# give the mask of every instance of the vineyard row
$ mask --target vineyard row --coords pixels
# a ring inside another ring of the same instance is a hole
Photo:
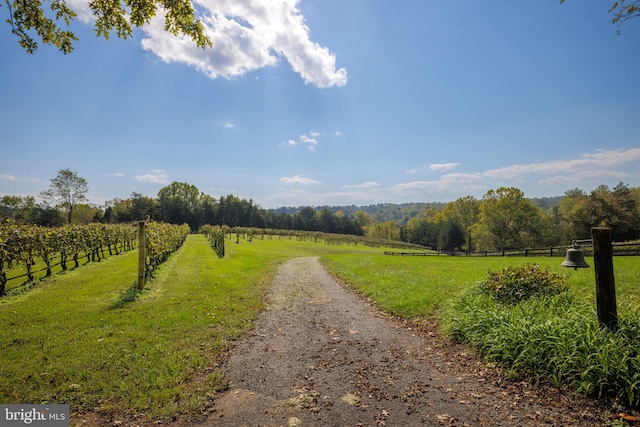
[[[83,226],[72,225],[54,228],[8,223],[1,223],[0,228],[0,296],[5,295],[8,281],[26,276],[28,282],[34,281],[34,267],[39,262],[43,264],[47,277],[52,275],[52,268],[59,265],[62,271],[67,270],[69,262],[73,261],[73,266],[78,268],[80,256],[86,256],[88,261],[99,261],[109,255],[117,254],[134,249],[138,241],[137,231],[135,225],[121,224],[91,224]],[[179,226],[151,221],[146,224],[145,233],[145,270],[147,275],[156,266],[166,260],[171,253],[179,248],[190,231],[189,226],[185,224]],[[7,272],[13,270],[19,270],[25,273],[7,279]]]
[[[343,244],[356,246],[360,245],[370,247],[398,248],[420,250],[425,250],[425,247],[418,245],[395,240],[388,240],[364,236],[320,232],[316,231],[308,231],[277,229],[246,227],[237,227],[204,225],[198,231],[207,236],[213,248],[220,254],[224,255],[224,238],[233,239],[235,234],[236,242],[239,242],[240,237],[251,242],[254,238],[262,240],[266,238],[271,239],[275,238],[302,241],[312,241],[316,243],[324,243],[330,245],[339,245]]]

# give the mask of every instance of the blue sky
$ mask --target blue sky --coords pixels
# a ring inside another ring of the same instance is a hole
[[[80,39],[69,56],[44,45],[32,56],[20,48],[7,24],[0,39],[0,195],[38,195],[59,170],[69,168],[88,180],[90,202],[99,204],[137,192],[151,197],[172,181],[186,182],[215,197],[228,194],[252,199],[262,207],[451,201],[468,194],[480,198],[487,190],[509,185],[522,189],[527,197],[556,196],[577,187],[589,192],[600,184],[640,186],[640,55],[640,19],[625,23],[619,36],[608,12],[609,2],[600,0],[491,1],[359,0],[197,0],[198,7],[215,45],[207,51],[196,49],[190,42],[164,34],[159,20],[127,40],[95,38],[90,25],[79,20],[72,25]],[[82,0],[67,1],[82,13]]]

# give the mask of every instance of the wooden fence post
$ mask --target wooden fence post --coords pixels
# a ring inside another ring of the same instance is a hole
[[[607,328],[612,331],[616,329],[618,321],[616,303],[615,285],[613,263],[613,253],[611,239],[611,229],[607,227],[593,227],[591,233],[593,242],[594,262],[596,281],[596,301],[598,318],[600,325]]]
[[[0,296],[2,296],[6,295],[5,289],[7,281],[6,277],[6,273],[3,271],[4,272],[0,272]]]
[[[139,244],[138,259],[138,289],[143,289],[145,285],[146,257],[145,249],[146,244],[145,237],[145,221],[138,221],[138,240]]]

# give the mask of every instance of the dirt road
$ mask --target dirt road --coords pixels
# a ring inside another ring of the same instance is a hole
[[[255,323],[252,333],[236,345],[223,369],[230,380],[231,388],[217,400],[202,426],[413,426],[421,425],[476,426],[585,426],[604,425],[605,414],[598,402],[547,388],[507,379],[466,353],[463,346],[447,342],[435,332],[413,330],[405,324],[382,314],[371,305],[330,277],[315,258],[297,258],[282,265],[267,298],[267,309]]]

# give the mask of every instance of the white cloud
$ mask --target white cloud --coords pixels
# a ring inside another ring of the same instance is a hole
[[[459,163],[442,163],[438,164],[436,163],[432,163],[427,166],[425,165],[421,165],[418,167],[414,167],[407,170],[404,172],[410,175],[414,175],[423,172],[426,168],[432,171],[441,172],[445,172],[453,169],[459,166]]]
[[[418,200],[423,198],[450,200],[452,195],[463,195],[484,193],[487,189],[502,186],[530,187],[536,185],[540,185],[546,188],[564,184],[579,186],[594,180],[608,181],[617,181],[629,178],[639,177],[638,173],[615,170],[618,166],[640,160],[640,148],[616,150],[600,150],[594,153],[586,153],[576,159],[562,160],[553,160],[548,162],[514,165],[472,173],[451,173],[443,174],[439,179],[429,181],[419,180],[398,184],[390,187],[390,193],[401,198]],[[433,170],[447,170],[459,166],[455,162],[446,164],[433,164],[428,167]],[[406,173],[412,173],[415,169],[410,169]],[[533,175],[533,181],[529,175]]]
[[[89,6],[89,2],[86,0],[65,0],[65,2],[77,15],[78,19],[82,22],[86,23],[93,22],[95,18]]]
[[[362,205],[374,203],[381,203],[388,202],[388,196],[366,191],[353,191],[318,193],[308,191],[300,189],[294,189],[277,193],[268,197],[260,198],[257,202],[262,206],[268,207],[291,206],[314,206],[337,205],[352,205],[350,204]]]
[[[158,184],[163,184],[168,183],[168,177],[165,170],[154,170],[150,172],[152,173],[141,175],[135,175],[134,177],[140,182],[144,182]]]
[[[441,176],[439,180],[427,181],[422,180],[405,183],[401,183],[391,187],[391,191],[394,195],[406,197],[421,197],[428,196],[435,197],[450,196],[451,194],[470,193],[476,193],[487,189],[483,182],[483,178],[481,174],[452,173]]]
[[[36,183],[43,182],[44,182],[44,180],[32,178],[15,177],[15,176],[8,174],[1,174],[0,177],[0,181],[22,182]]]
[[[279,145],[283,145],[292,147],[297,145],[298,143],[294,140],[290,139],[285,142]]]
[[[226,122],[223,124],[223,128],[233,128],[236,126],[231,122]]]
[[[347,185],[343,185],[343,188],[347,189],[356,188],[367,188],[371,189],[380,187],[380,184],[375,182],[369,181],[362,184]]]
[[[298,175],[296,175],[292,177],[284,177],[280,178],[280,181],[286,184],[318,184],[319,182],[311,179],[302,177]]]
[[[317,144],[316,136],[318,136],[318,134],[316,133],[312,133],[311,136],[304,135],[300,135],[300,142],[306,144]]]
[[[200,49],[189,39],[183,36],[176,37],[164,31],[164,15],[161,11],[144,30],[147,36],[142,41],[143,48],[152,52],[166,62],[182,62],[194,67],[212,78],[232,78],[263,67],[275,65],[283,56],[305,82],[321,88],[346,85],[347,81],[347,73],[344,68],[336,69],[336,56],[326,48],[310,40],[308,27],[297,6],[298,0],[195,0],[205,31],[212,41],[213,48]]]
[[[319,132],[311,131],[309,135],[303,134],[299,136],[297,141],[292,139],[290,139],[285,142],[279,145],[282,146],[294,147],[298,145],[306,145],[309,150],[313,151],[318,143],[317,137],[321,135]]]
[[[460,165],[458,164],[460,163],[445,163],[441,164],[430,164],[429,167],[430,170],[439,171],[444,171],[453,169]]]
[[[579,159],[564,160],[557,160],[541,163],[535,163],[520,165],[514,165],[485,171],[483,175],[488,177],[502,179],[508,179],[527,174],[538,174],[547,175],[570,174],[570,176],[577,176],[584,173],[591,174],[597,174],[610,172],[610,168],[629,162],[640,160],[640,148],[635,148],[626,150],[615,150],[609,151],[601,150],[595,153],[587,153],[582,155]]]
[[[633,167],[640,159],[640,149],[602,150],[592,153],[587,153],[565,161],[555,160],[547,162],[508,166],[484,171],[480,170],[473,172],[443,172],[436,180],[415,180],[388,186],[372,181],[355,184],[348,184],[323,192],[314,192],[302,187],[294,187],[260,199],[259,204],[270,207],[289,206],[358,205],[389,202],[432,201],[450,201],[469,195],[480,198],[489,189],[504,186],[512,186],[520,188],[528,195],[532,193],[539,195],[561,194],[569,188],[576,187],[583,187],[589,183],[601,184],[640,177],[640,170]],[[316,181],[296,175],[292,177],[281,177],[281,182],[287,184],[321,184]],[[446,167],[442,166],[437,170],[446,171],[453,168],[453,163]],[[414,169],[419,172],[428,167],[433,170],[432,165]],[[291,143],[299,146],[298,140]]]
[[[598,170],[600,171],[591,170],[577,173],[571,175],[558,175],[538,181],[539,184],[546,185],[562,184],[563,183],[573,185],[579,185],[586,181],[591,181],[595,179],[604,180],[621,180],[629,178],[634,178],[633,174],[618,171]]]
[[[105,173],[102,175],[107,176],[124,177],[125,175],[123,173],[119,172],[115,173]]]

